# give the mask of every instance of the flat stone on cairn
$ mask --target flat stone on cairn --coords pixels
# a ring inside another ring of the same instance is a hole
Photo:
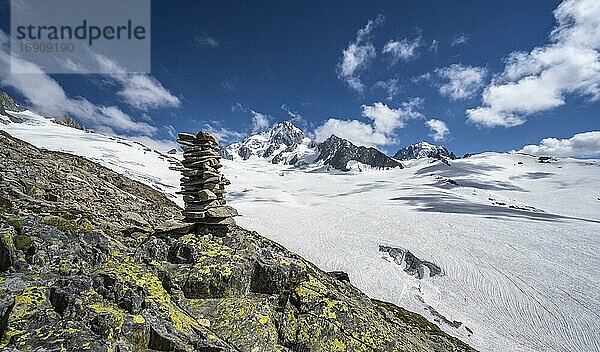
[[[225,194],[225,186],[231,184],[218,170],[223,166],[219,163],[221,158],[217,139],[211,134],[201,131],[195,135],[184,133],[179,133],[177,142],[182,145],[184,155],[181,183],[182,190],[178,193],[183,194],[185,205],[184,214],[186,222],[211,225],[234,225],[236,221],[232,218],[238,214],[235,208],[226,205]]]

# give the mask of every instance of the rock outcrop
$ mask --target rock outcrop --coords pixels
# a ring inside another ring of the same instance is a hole
[[[77,129],[81,130],[85,130],[78,121],[69,116],[62,116],[58,117],[55,117],[51,118],[52,121],[58,124]]]
[[[25,109],[23,108],[9,95],[6,92],[0,91],[0,115],[3,115],[7,116],[6,110],[18,112],[24,111]]]
[[[406,273],[419,279],[436,276],[442,274],[442,269],[434,263],[417,258],[416,256],[406,249],[379,245],[379,251],[382,252],[387,253],[397,265],[398,263]]]
[[[226,351],[237,352],[274,351],[290,352],[309,351],[473,351],[469,346],[446,334],[422,317],[391,304],[370,299],[349,283],[343,274],[329,275],[297,255],[258,234],[233,225],[218,227],[184,223],[181,210],[162,194],[85,159],[67,154],[39,150],[0,131],[0,351]]]

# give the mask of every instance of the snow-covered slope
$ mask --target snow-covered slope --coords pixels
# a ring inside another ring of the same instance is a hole
[[[425,158],[445,158],[454,159],[456,158],[455,154],[449,151],[446,147],[442,146],[436,146],[424,141],[422,141],[415,144],[410,145],[406,147],[399,149],[393,157],[399,160],[405,160]]]
[[[57,123],[49,119],[27,110],[21,112],[7,111],[7,115],[11,116],[13,121],[6,116],[0,116],[0,130],[4,130],[13,136],[21,139],[41,148],[69,153],[85,157],[126,176],[149,185],[156,189],[165,193],[182,206],[184,201],[174,194],[179,190],[179,173],[168,168],[177,165],[178,161],[176,157],[146,147],[138,142],[97,133],[88,132]]]
[[[231,181],[228,201],[242,213],[237,222],[245,227],[256,230],[304,256],[326,270],[348,271],[351,282],[373,297],[397,303],[438,322],[443,329],[463,339],[482,351],[600,351],[600,207],[600,162],[569,159],[540,163],[537,158],[525,155],[486,153],[445,163],[428,158],[406,161],[404,169],[380,170],[369,169],[362,172],[324,172],[316,166],[303,169],[281,164],[272,164],[268,159],[252,157],[247,160],[223,160],[225,174]],[[57,125],[28,111],[13,114],[26,122],[0,124],[0,129],[40,147],[82,155],[173,196],[179,185],[179,173],[168,168],[176,162],[175,158],[152,151],[135,142]],[[409,251],[421,267],[414,270],[405,263]]]

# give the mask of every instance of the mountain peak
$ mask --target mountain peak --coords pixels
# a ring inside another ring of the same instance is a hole
[[[287,164],[293,164],[298,160],[300,152],[298,147],[303,144],[307,144],[310,142],[302,130],[289,121],[284,121],[274,125],[270,128],[258,134],[253,135],[238,143],[233,144],[227,147],[227,152],[233,155],[239,155],[244,161],[253,156],[266,158],[275,163],[283,162]]]
[[[394,156],[394,158],[400,160],[404,160],[426,158],[435,158],[439,159],[443,158],[456,159],[456,155],[443,146],[437,146],[432,144],[425,141],[421,141],[419,142],[400,149],[397,152]]]
[[[271,140],[281,143],[283,143],[289,146],[295,143],[301,143],[305,136],[304,132],[299,128],[289,121],[284,121],[274,125],[268,130],[266,131],[270,137]]]
[[[399,162],[391,158],[380,151],[372,147],[356,146],[348,140],[344,139],[332,134],[331,136],[321,143],[317,147],[320,152],[319,156],[316,160],[332,166],[337,169],[348,170],[348,162],[355,161],[377,168],[404,168]]]

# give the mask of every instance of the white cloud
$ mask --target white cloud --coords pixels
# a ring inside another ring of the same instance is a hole
[[[419,76],[413,77],[411,79],[412,82],[416,84],[418,84],[423,81],[430,81],[432,78],[432,74],[429,72],[427,72]]]
[[[292,122],[302,122],[304,121],[304,117],[299,113],[298,112],[293,110],[286,105],[287,104],[282,104],[281,107],[281,109],[285,111],[288,115],[290,117],[289,121]]]
[[[429,51],[433,51],[433,52],[437,53],[439,48],[439,42],[435,39],[433,39],[431,45],[429,47]]]
[[[375,83],[374,88],[379,88],[384,89],[387,93],[387,97],[385,98],[389,101],[391,101],[394,97],[396,95],[400,92],[400,89],[398,85],[398,80],[395,78],[391,79],[389,79],[385,81],[380,80]]]
[[[504,72],[496,77],[484,91],[481,106],[467,111],[468,121],[486,127],[510,127],[523,124],[527,116],[564,105],[568,94],[574,94],[585,97],[592,101],[600,101],[600,3],[596,0],[564,0],[553,13],[558,23],[550,35],[550,43],[535,48],[529,52],[513,52],[507,57]]]
[[[231,111],[234,112],[241,111],[239,112],[249,113],[251,118],[251,133],[256,133],[266,129],[270,126],[271,116],[267,114],[255,111],[250,107],[244,105],[238,102],[231,106]]]
[[[487,73],[486,69],[482,67],[466,66],[459,64],[453,64],[447,67],[441,68],[434,70],[439,76],[447,82],[439,86],[439,92],[444,96],[450,97],[452,101],[473,97],[482,88],[484,79]]]
[[[250,110],[242,104],[238,102],[235,103],[235,104],[231,106],[230,110],[233,112],[241,111],[242,112],[247,112]]]
[[[181,105],[181,101],[167,89],[155,78],[146,74],[132,74],[128,73],[116,62],[102,55],[96,54],[94,56],[103,71],[108,72],[113,72],[107,76],[111,78],[110,82],[119,84],[122,89],[116,93],[129,105],[144,112],[154,108],[177,107]]]
[[[417,50],[420,45],[421,47],[421,36],[419,36],[410,42],[407,38],[403,38],[402,40],[398,41],[391,40],[386,43],[381,53],[388,53],[392,55],[394,64],[395,63],[400,60],[407,61],[416,58],[419,54]]]
[[[376,56],[376,51],[374,46],[369,39],[370,33],[379,25],[383,23],[384,17],[380,14],[376,19],[368,21],[366,26],[358,30],[355,42],[350,42],[347,48],[343,50],[341,60],[337,66],[338,78],[345,81],[351,89],[361,93],[364,89],[364,85],[360,78],[360,72],[365,69]]]
[[[422,104],[422,99],[417,98],[408,102],[402,103],[402,106],[396,109],[392,109],[385,104],[384,103],[378,102],[372,105],[362,105],[362,115],[372,120],[375,130],[390,135],[396,128],[402,128],[405,126],[405,122],[410,119],[422,117],[421,113],[414,109],[417,108]]]
[[[360,146],[371,146],[386,145],[391,143],[390,139],[382,132],[375,131],[371,125],[355,120],[344,120],[331,118],[322,125],[315,129],[315,142],[321,142],[333,135],[346,139]]]
[[[128,115],[115,106],[109,106],[97,105],[82,97],[69,97],[58,82],[45,73],[39,66],[18,57],[11,57],[8,46],[8,38],[4,32],[0,31],[0,85],[12,87],[23,95],[34,110],[47,115],[69,115],[77,118],[89,127],[101,131],[112,133],[116,130],[121,132],[136,133],[152,136],[158,129],[144,122],[135,121]],[[10,74],[9,69],[11,64],[16,66],[17,72],[33,72],[29,74]]]
[[[251,110],[252,128],[252,133],[254,133],[267,129],[270,125],[269,119],[269,115]]]
[[[445,122],[435,119],[430,119],[425,122],[426,126],[430,129],[432,133],[429,136],[433,138],[436,141],[441,141],[445,139],[449,135],[450,131]]]
[[[456,35],[451,39],[450,46],[454,46],[464,44],[468,43],[469,37],[467,34],[459,34],[457,35]]]
[[[205,32],[198,32],[200,33],[196,34],[195,39],[197,46],[201,48],[214,48],[219,47],[219,43],[216,39]]]
[[[528,145],[523,147],[519,152],[536,155],[566,157],[600,157],[600,131],[590,131],[592,132],[579,133],[570,138],[564,139],[550,138],[546,138],[541,141],[539,145]]]
[[[223,89],[224,90],[230,92],[234,91],[238,88],[239,82],[238,78],[236,77],[232,77],[234,78],[227,79],[220,82],[220,84]]]
[[[386,104],[379,102],[372,105],[362,105],[362,115],[372,121],[371,123],[366,123],[356,120],[344,120],[332,118],[328,120],[322,125],[315,129],[315,141],[320,142],[328,138],[333,134],[339,137],[347,139],[357,145],[370,146],[379,146],[388,145],[396,142],[395,135],[396,130],[404,127],[407,120],[424,116],[416,110],[421,107],[423,100],[420,98],[414,98],[407,102],[402,103],[400,107],[396,109],[390,108]]]

